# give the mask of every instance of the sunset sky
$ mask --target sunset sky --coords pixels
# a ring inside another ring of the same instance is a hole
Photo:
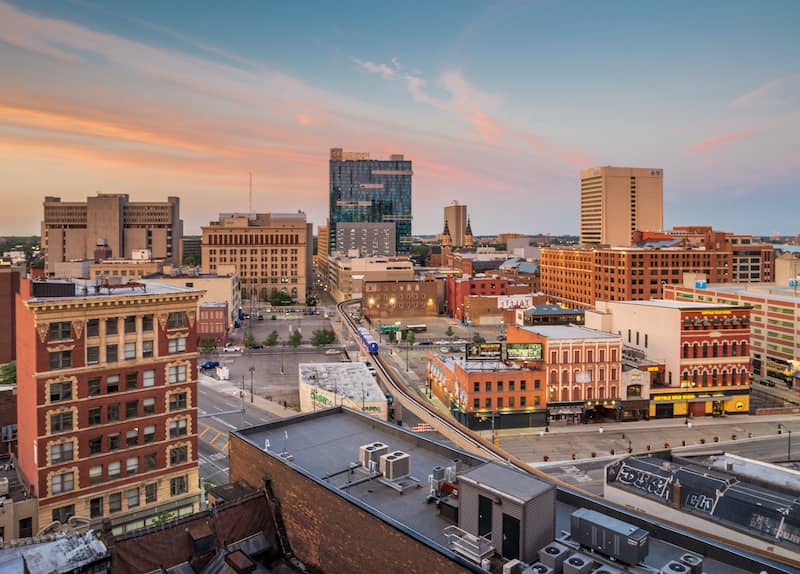
[[[307,2],[90,1],[4,3],[0,4],[0,234],[38,234],[44,195],[76,200],[97,192],[129,193],[135,202],[180,195],[187,234],[223,212],[248,209],[248,172],[254,173],[255,211],[306,211],[313,223],[323,223],[327,214],[329,147],[371,152],[374,158],[401,152],[414,162],[414,233],[440,232],[443,206],[455,198],[469,205],[473,231],[479,235],[503,231],[578,233],[578,170],[595,165],[627,165],[665,169],[665,225],[705,223],[740,233],[800,233],[800,1],[720,2],[563,1]]]

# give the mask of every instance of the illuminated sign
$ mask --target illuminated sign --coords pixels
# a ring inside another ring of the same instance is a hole
[[[649,372],[657,372],[660,370],[659,367],[648,367],[647,370]]]
[[[732,310],[709,310],[705,311],[701,311],[701,315],[728,315],[732,314]]]
[[[483,343],[471,343],[466,346],[466,359],[469,360],[498,360],[502,358],[502,344],[498,342],[485,342]]]
[[[508,343],[506,346],[507,360],[541,360],[543,345],[540,343]]]

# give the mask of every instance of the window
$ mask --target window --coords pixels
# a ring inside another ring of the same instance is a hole
[[[569,361],[569,355],[568,351],[563,351],[562,354],[562,363],[568,363]]]
[[[143,401],[143,416],[151,415],[155,414],[155,398],[144,398]]]
[[[142,342],[142,354],[143,358],[149,358],[154,356],[154,345],[152,340],[146,340]]]
[[[91,346],[87,348],[87,358],[86,360],[88,365],[97,364],[100,362],[100,354],[99,350],[100,350],[99,346]]]
[[[170,339],[168,343],[168,353],[172,353],[185,352],[186,348],[186,338],[179,338],[175,339]]]
[[[120,406],[119,402],[114,404],[108,405],[107,410],[107,422],[114,422],[120,420]]]
[[[704,342],[702,346],[702,356],[703,358],[707,358],[708,356],[708,344]]]
[[[176,447],[170,450],[170,465],[174,466],[180,464],[187,462],[188,458],[188,451],[186,446],[182,446],[180,447]]]
[[[50,433],[71,431],[73,428],[73,413],[71,412],[65,412],[54,414],[50,416]]]
[[[58,322],[50,323],[49,328],[49,334],[48,341],[68,340],[72,338],[71,322],[67,321],[68,322]]]
[[[138,416],[138,401],[126,401],[125,413],[126,419],[134,418]]]
[[[151,503],[157,501],[157,493],[158,489],[157,487],[157,483],[151,483],[146,485],[145,486],[145,503]]]
[[[605,362],[606,358],[605,349],[600,349],[599,352],[599,362]],[[611,356],[616,357],[616,350],[613,350],[613,355]],[[612,359],[616,362],[616,358]]]
[[[67,473],[56,474],[52,476],[51,483],[51,495],[55,495],[64,492],[68,492],[74,490],[74,472],[65,472]]]
[[[534,382],[534,389],[539,390],[541,387],[541,380],[537,379]]]
[[[170,366],[168,372],[168,382],[171,384],[185,382],[186,380],[186,365]]]
[[[67,401],[72,399],[72,382],[62,382],[60,383],[52,383],[50,386],[50,403],[54,402]]]
[[[136,333],[136,320],[135,316],[126,316],[124,319],[124,333]]]
[[[181,410],[187,408],[187,398],[186,393],[177,393],[170,396],[169,405],[169,410],[172,411],[177,410]]]
[[[87,337],[94,337],[99,336],[99,319],[89,319],[87,322]]]
[[[520,407],[526,407],[526,401],[527,397],[523,395],[523,396],[520,397]]]
[[[114,493],[109,496],[109,512],[111,513],[118,512],[122,510],[122,502],[121,493]]]
[[[497,409],[502,409],[503,407],[504,402],[503,397],[499,397],[496,399],[497,403]]]
[[[108,435],[108,445],[109,450],[116,450],[120,448],[121,444],[121,436],[118,432],[116,433],[112,433]]]
[[[490,397],[486,397],[484,401],[484,408],[491,408],[492,404],[492,401]]]
[[[612,349],[611,352],[611,360],[612,362],[616,362],[617,360],[617,349]],[[601,356],[604,356],[604,353],[601,353]]]
[[[738,353],[737,342],[733,341],[735,342],[731,342],[731,356],[738,356]]]
[[[119,392],[120,389],[119,384],[119,375],[110,375],[106,377],[106,392],[110,394],[113,393]]]
[[[473,409],[479,409],[480,407],[480,399],[478,398],[474,398],[473,401]]]
[[[167,329],[176,329],[185,328],[187,325],[187,321],[185,312],[170,312],[168,318],[167,325]]]
[[[67,522],[69,518],[75,515],[74,505],[68,505],[59,508],[53,509],[52,514],[52,519],[55,523],[55,521],[61,522],[62,524]]]
[[[473,385],[473,392],[480,392],[480,383],[478,382],[474,382]]]
[[[155,441],[156,433],[156,429],[155,425],[149,425],[144,427],[143,438],[143,442],[146,444]]]
[[[647,348],[648,346],[648,334],[646,333],[644,337],[644,347]]]
[[[689,345],[688,343],[684,343],[683,346],[683,358],[689,358]]]
[[[124,344],[124,360],[131,360],[136,358],[136,342],[128,342]]]
[[[638,330],[636,333],[636,345],[638,346],[640,343],[640,334]]]
[[[126,494],[127,504],[128,508],[134,508],[139,506],[140,495],[140,491],[138,487],[127,490]]]
[[[119,478],[121,475],[121,462],[117,461],[108,463],[108,479],[113,480]]]
[[[100,395],[102,391],[101,388],[101,378],[93,378],[88,380],[88,396],[93,397],[91,396],[96,396]]]
[[[102,439],[101,435],[96,437],[93,437],[88,440],[89,451],[90,455],[95,454],[102,452]]]
[[[145,472],[157,469],[156,468],[156,453],[150,453],[143,456],[143,464]]]
[[[510,408],[514,408],[515,406],[515,397],[512,396],[508,398],[508,407]]]
[[[103,469],[102,465],[96,465],[89,468],[89,482],[93,485],[102,482],[103,478]]]
[[[486,381],[485,384],[485,392],[491,392],[492,388],[492,384],[490,381]]]
[[[98,497],[90,499],[90,518],[99,518],[103,516],[103,497]]]
[[[497,388],[497,392],[503,392],[504,390],[504,388],[503,381],[497,381],[496,384]]]
[[[587,355],[587,362],[591,363],[592,361],[593,363],[593,350],[590,349],[586,351]]]
[[[155,385],[155,370],[149,370],[147,371],[143,371],[142,376],[142,386],[146,388],[151,387]]]
[[[126,373],[126,390],[135,390],[138,385],[138,373],[135,372],[131,373]]]
[[[576,363],[580,363],[581,361],[580,359],[581,355],[580,350],[577,350],[577,349],[573,351],[573,362]]]
[[[53,444],[50,448],[50,458],[51,464],[57,464],[59,463],[73,460],[73,442],[65,442],[63,443]]]
[[[142,331],[147,332],[152,331],[154,323],[153,322],[153,315],[143,315],[142,318]]]
[[[95,425],[102,424],[101,407],[96,407],[88,409],[88,425],[91,426]]]
[[[139,462],[138,457],[129,457],[126,462],[126,471],[127,475],[133,475],[138,473],[139,466]]]
[[[51,370],[71,368],[72,364],[71,357],[73,352],[69,351],[49,352],[49,366]]]
[[[170,481],[170,495],[173,496],[179,495],[188,492],[188,481],[186,475],[178,477],[172,478]]]
[[[511,391],[515,391],[515,381],[512,380],[508,382],[508,389],[511,393]]]
[[[186,435],[188,431],[187,423],[187,419],[181,419],[176,421],[172,421],[169,426],[169,430],[170,438],[174,438]]]
[[[129,447],[136,446],[138,443],[138,429],[131,429],[126,431],[126,446]]]
[[[112,335],[118,333],[118,320],[115,318],[109,318],[111,319],[106,319],[105,323],[106,331],[106,335]]]

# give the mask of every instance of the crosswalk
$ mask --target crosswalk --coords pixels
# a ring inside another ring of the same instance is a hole
[[[216,428],[201,421],[198,424],[198,438],[202,441],[210,446],[220,453],[223,453],[223,456],[227,454],[229,446],[228,431],[220,431]]]

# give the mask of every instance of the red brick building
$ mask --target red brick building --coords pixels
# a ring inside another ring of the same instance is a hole
[[[133,283],[112,289],[84,287],[68,282],[31,282],[23,280],[16,302],[17,340],[19,468],[39,502],[39,525],[65,520],[74,515],[98,520],[109,517],[116,532],[143,526],[154,513],[170,511],[180,515],[197,510],[200,493],[197,461],[196,316],[201,290],[147,283]]]
[[[15,299],[19,286],[20,274],[18,268],[0,263],[0,365],[13,361],[15,357],[16,346],[15,341]]]
[[[217,347],[223,347],[227,341],[228,333],[226,326],[228,319],[228,306],[226,302],[208,302],[199,304],[197,328],[198,346],[204,338],[210,338],[214,340]]]
[[[465,297],[470,296],[491,296],[532,294],[531,285],[527,283],[518,283],[512,280],[492,275],[482,275],[466,276],[458,277],[448,276],[446,287],[446,302],[448,315],[458,320],[463,320],[465,316],[464,309]]]

